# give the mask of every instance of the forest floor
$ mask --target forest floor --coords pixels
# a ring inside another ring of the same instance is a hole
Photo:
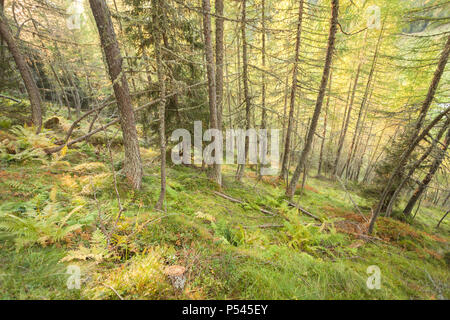
[[[1,159],[0,166],[0,299],[439,299],[450,298],[450,225],[445,220],[439,229],[434,228],[443,212],[424,203],[412,224],[382,217],[378,221],[374,237],[367,238],[361,233],[367,226],[372,203],[361,196],[360,186],[349,184],[346,192],[340,183],[323,178],[308,177],[304,191],[299,190],[293,201],[320,219],[321,223],[289,206],[284,199],[284,183],[271,176],[258,181],[255,172],[248,168],[242,183],[234,180],[234,167],[224,167],[224,186],[220,191],[200,169],[183,166],[171,166],[168,170],[168,185],[164,213],[154,210],[160,187],[158,153],[151,149],[141,148],[145,171],[142,190],[134,192],[127,187],[123,178],[118,174],[118,189],[124,210],[110,241],[111,250],[105,250],[107,238],[101,230],[104,221],[115,221],[119,208],[107,155],[100,137],[49,157],[39,152],[39,148],[53,143],[55,134],[61,138],[67,127],[62,119],[61,128],[33,137],[31,129],[0,130]],[[186,282],[183,292],[175,291],[163,271],[172,264],[186,267]],[[368,266],[378,266],[381,272],[381,288],[370,290],[367,285]],[[81,289],[68,289],[71,275],[66,272],[71,264],[81,267]],[[123,160],[114,147],[114,166],[119,169]],[[240,201],[230,201],[216,192]],[[362,216],[355,207],[353,200],[362,212]],[[112,223],[103,226],[109,231]]]

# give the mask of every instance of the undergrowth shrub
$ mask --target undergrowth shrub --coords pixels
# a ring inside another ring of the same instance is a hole
[[[87,294],[94,299],[107,299],[118,298],[117,294],[110,288],[114,288],[121,296],[131,299],[162,299],[167,298],[170,293],[171,288],[163,272],[164,268],[163,259],[159,248],[153,248],[142,254],[137,255],[127,261],[125,265],[96,275],[96,279],[90,284]]]

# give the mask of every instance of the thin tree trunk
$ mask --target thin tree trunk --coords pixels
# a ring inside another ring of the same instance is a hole
[[[331,93],[332,77],[332,70],[331,70],[328,90],[328,94],[325,112],[324,119],[323,129],[323,133],[320,150],[319,161],[318,167],[318,171],[317,175],[320,176],[321,174],[322,165],[323,161],[323,154],[326,137],[327,127],[327,122],[329,105]]]
[[[266,80],[265,76],[266,58],[266,41],[265,18],[265,0],[262,0],[261,6],[262,6],[261,10],[262,20],[261,18],[262,30],[261,40],[262,42],[262,69],[263,67],[262,77],[261,82],[262,80],[261,95],[261,104],[262,108],[261,119],[261,129],[266,129]]]
[[[2,10],[0,10],[0,34],[2,38],[7,44],[10,52],[13,57],[24,83],[30,100],[32,116],[31,116],[33,124],[36,128],[36,133],[39,133],[41,131],[42,123],[42,111],[41,100],[38,88],[33,78],[30,70],[11,33],[10,27],[8,25],[5,17]]]
[[[286,119],[287,107],[289,92],[289,75],[286,75],[285,85],[284,100],[283,114],[282,123],[283,128],[281,142],[285,141],[286,131]],[[280,164],[283,160],[284,156],[284,149],[283,147],[280,158]]]
[[[447,134],[443,145],[439,151],[439,153],[433,162],[428,173],[422,181],[408,202],[402,213],[406,216],[410,216],[412,210],[415,204],[432,179],[439,168],[443,160],[444,160],[446,151],[450,143],[450,129],[447,129]]]
[[[375,121],[372,121],[370,126],[366,142],[365,142],[364,146],[358,165],[355,176],[355,181],[359,181],[360,172],[364,162],[364,158],[366,154],[367,149],[369,144],[372,133],[374,122]]]
[[[155,207],[157,210],[161,210],[164,202],[166,191],[166,149],[165,126],[166,91],[165,76],[163,66],[161,50],[161,39],[162,29],[160,15],[162,14],[160,9],[161,5],[160,0],[153,0],[154,16],[153,24],[155,29],[154,35],[156,62],[158,82],[160,89],[160,100],[158,108],[159,126],[160,147],[161,159],[161,166],[160,171],[161,183],[159,199]]]
[[[350,152],[349,152],[346,164],[346,174],[347,178],[350,170],[350,163],[352,159],[356,147],[357,147],[356,143],[357,135],[359,128],[362,115],[364,111],[370,90],[372,80],[375,69],[378,56],[378,53],[382,37],[384,25],[380,32],[377,43],[372,63],[367,82],[365,90],[359,111],[355,129],[350,148]]]
[[[0,32],[0,60],[2,65],[5,64],[5,51],[3,45],[4,47],[4,41],[3,37]],[[4,15],[3,14],[4,8],[4,0],[0,0],[0,16]],[[2,70],[4,69],[0,70],[0,81],[4,81],[3,80],[4,74],[3,76],[4,70]]]
[[[300,0],[299,6],[297,28],[294,61],[292,80],[292,84],[290,94],[290,106],[289,111],[287,131],[286,132],[284,149],[280,177],[282,179],[286,179],[288,175],[289,169],[288,165],[290,156],[291,138],[294,119],[294,114],[296,93],[297,85],[298,71],[299,57],[301,42],[302,27],[303,17],[304,0]]]
[[[224,12],[224,5],[223,0],[215,0],[216,27],[216,80],[216,92],[217,124],[217,128],[222,131],[223,122],[222,117],[223,113],[224,93],[224,20],[223,16]]]
[[[445,214],[440,220],[437,225],[436,228],[439,228],[441,223],[442,223],[442,222],[450,212],[450,210],[448,210]]]
[[[341,154],[345,140],[351,118],[351,114],[357,86],[362,66],[362,61],[359,62],[355,78],[352,92],[351,96],[347,110],[347,114],[346,118],[345,123],[341,132],[341,135],[338,144],[337,152],[334,164],[333,171],[333,176],[337,174],[339,162],[340,160]]]
[[[203,18],[203,31],[204,35],[205,47],[206,60],[208,84],[209,102],[210,124],[210,129],[219,129],[218,124],[218,113],[216,101],[216,80],[214,62],[213,49],[212,45],[211,16],[211,9],[209,0],[202,0]],[[222,184],[221,167],[220,163],[213,163],[213,168],[212,177],[215,182],[220,185]],[[222,83],[222,94],[223,92],[223,81]],[[223,79],[223,73],[222,75],[222,81]],[[223,66],[223,60],[222,63]]]
[[[262,107],[261,116],[261,123],[260,127],[262,130],[266,129],[266,80],[265,76],[266,60],[266,41],[265,18],[265,0],[262,0],[261,5],[261,19],[262,35],[261,33],[262,50],[261,54],[262,54],[261,60],[262,66],[263,71],[261,77],[261,109]],[[258,177],[260,178],[262,177],[261,172],[261,168],[264,164],[266,157],[267,141],[262,141],[265,145],[263,149],[264,151],[260,160],[262,162],[258,168]],[[261,141],[258,142],[261,144]]]
[[[331,17],[327,51],[324,68],[318,95],[314,112],[306,141],[297,166],[290,183],[287,188],[286,194],[291,200],[294,195],[297,183],[302,169],[306,162],[311,146],[316,129],[322,106],[331,68],[335,44],[336,33],[337,29],[339,9],[339,0],[332,0],[331,5],[332,17]]]
[[[251,103],[249,94],[248,71],[248,57],[247,50],[246,27],[246,0],[242,0],[242,17],[241,23],[242,45],[242,52],[243,74],[243,79],[244,93],[246,117],[246,130],[250,130],[251,112]],[[237,182],[241,180],[244,174],[245,164],[240,164],[237,171],[236,178]],[[245,155],[244,159],[247,160],[249,147],[249,140],[247,136],[245,138]]]
[[[111,18],[110,12],[106,4],[105,0],[89,0],[92,11],[96,22],[110,77],[113,87],[119,110],[120,120],[124,142],[125,155],[124,172],[129,182],[134,189],[141,189],[143,171],[133,109],[127,80],[122,68],[122,58]]]

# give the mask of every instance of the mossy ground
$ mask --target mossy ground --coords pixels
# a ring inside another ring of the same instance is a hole
[[[168,170],[168,190],[163,212],[154,211],[154,206],[159,194],[159,181],[158,153],[142,148],[145,171],[142,191],[131,192],[120,175],[118,188],[125,210],[112,240],[113,252],[93,251],[103,241],[98,237],[100,226],[99,215],[108,228],[119,210],[104,148],[84,143],[62,155],[37,161],[30,159],[18,162],[13,160],[3,161],[0,168],[0,210],[4,213],[22,214],[31,211],[39,215],[50,202],[66,213],[78,206],[83,207],[68,219],[67,224],[82,224],[80,228],[59,239],[54,239],[50,228],[28,244],[17,245],[16,234],[1,232],[0,249],[0,298],[5,299],[119,299],[228,299],[437,299],[450,297],[449,250],[450,231],[448,222],[444,221],[439,230],[434,228],[443,213],[436,208],[423,205],[412,224],[382,217],[378,221],[374,240],[357,236],[365,228],[372,203],[360,196],[356,185],[347,185],[353,199],[363,211],[364,217],[359,214],[338,181],[308,177],[305,190],[296,195],[294,201],[323,220],[322,224],[288,206],[284,199],[284,184],[274,177],[266,177],[259,182],[253,169],[248,168],[242,182],[234,181],[234,166],[224,166],[224,186],[220,191],[199,168],[172,165]],[[187,267],[187,282],[183,292],[175,292],[161,273],[164,266],[177,264]],[[69,290],[66,285],[67,278],[66,269],[69,264],[78,264],[83,272],[81,290]],[[381,290],[369,290],[366,285],[367,267],[377,265],[381,271]],[[246,203],[238,204],[218,196],[213,191],[219,191]],[[118,150],[115,154],[115,167],[120,168],[121,161]],[[275,216],[262,213],[260,207],[273,212]],[[76,251],[81,246],[87,251],[86,255]],[[141,273],[150,269],[154,271],[145,276]]]

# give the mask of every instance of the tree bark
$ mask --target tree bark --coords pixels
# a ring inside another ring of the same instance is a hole
[[[7,22],[2,10],[0,10],[0,34],[2,38],[7,44],[10,52],[13,57],[25,85],[29,98],[31,106],[31,110],[32,114],[31,116],[33,124],[36,128],[36,133],[39,133],[41,131],[42,123],[42,111],[41,100],[38,88],[33,78],[30,70],[27,64],[23,55],[20,51],[11,33],[11,30]],[[0,7],[3,8],[3,5]]]
[[[246,130],[250,130],[251,112],[251,103],[249,94],[248,73],[248,58],[247,49],[246,26],[246,0],[242,0],[242,10],[241,23],[242,45],[242,53],[243,75],[244,98],[245,100],[246,124]],[[236,175],[236,180],[239,181],[241,180],[244,174],[245,164],[239,164],[238,169]],[[249,138],[245,136],[245,161],[247,160],[249,147]]]
[[[304,147],[300,156],[300,158],[290,183],[287,188],[286,194],[291,200],[294,195],[296,187],[301,171],[307,160],[307,159],[315,133],[323,102],[326,89],[329,77],[335,45],[335,41],[338,21],[339,7],[339,0],[332,0],[331,5],[332,18],[331,16],[329,35],[325,63],[319,91],[313,116]]]
[[[217,121],[218,129],[222,130],[223,122],[222,117],[223,113],[224,93],[224,20],[223,16],[224,12],[224,5],[223,0],[216,0],[215,3],[216,25],[216,76],[216,93]]]
[[[122,67],[122,59],[115,32],[113,26],[110,12],[106,4],[105,0],[89,0],[90,6],[94,16],[99,34],[102,47],[104,52],[109,74],[111,79],[119,110],[120,120],[124,142],[125,155],[124,172],[129,182],[134,189],[140,189],[142,182],[143,169],[140,154],[138,138],[136,129],[135,120],[129,89],[125,73]]]
[[[213,49],[212,45],[211,16],[211,8],[209,0],[202,0],[203,18],[203,29],[205,45],[206,65],[207,69],[208,87],[209,102],[210,124],[210,129],[219,129],[218,124],[218,113],[216,101],[217,101],[216,90],[216,79],[214,63]],[[220,185],[222,184],[221,167],[220,163],[214,163],[213,166],[212,178],[216,183]],[[221,94],[223,94],[223,81],[222,84],[222,90]],[[223,78],[223,68],[222,70],[222,80]]]
[[[304,0],[300,0],[299,6],[297,28],[294,61],[292,80],[292,84],[290,94],[290,103],[288,121],[287,129],[284,143],[285,142],[280,175],[280,179],[286,179],[288,175],[289,169],[288,165],[289,161],[290,153],[291,140],[294,118],[295,103],[297,84],[298,73],[299,55],[301,43],[302,25],[303,20],[303,16]]]
[[[166,191],[166,149],[165,126],[166,91],[166,87],[163,63],[162,60],[161,48],[162,30],[160,15],[161,15],[161,5],[160,0],[153,0],[154,5],[153,6],[154,9],[153,22],[155,30],[154,33],[154,41],[158,82],[160,89],[160,101],[158,107],[159,126],[160,148],[161,157],[160,170],[160,176],[161,182],[159,199],[155,207],[157,210],[161,210],[164,202]]]

